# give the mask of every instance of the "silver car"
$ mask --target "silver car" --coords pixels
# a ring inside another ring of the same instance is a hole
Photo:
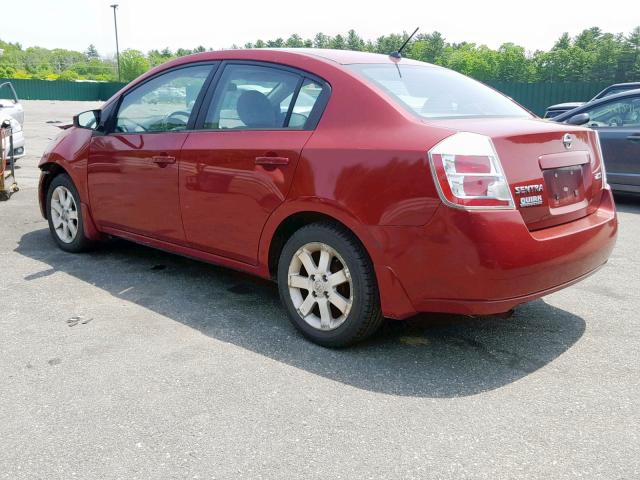
[[[10,82],[5,82],[0,85],[0,124],[8,119],[11,124],[13,136],[13,152],[15,160],[21,157],[25,154],[25,141],[23,133],[24,113],[23,107],[20,103],[14,88]],[[9,159],[9,142],[7,142],[4,153]]]

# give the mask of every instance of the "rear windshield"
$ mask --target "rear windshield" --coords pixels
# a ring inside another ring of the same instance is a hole
[[[354,64],[348,66],[371,81],[387,93],[400,105],[424,118],[495,117],[532,117],[529,113],[510,99],[477,81],[456,72],[435,66],[378,64]]]

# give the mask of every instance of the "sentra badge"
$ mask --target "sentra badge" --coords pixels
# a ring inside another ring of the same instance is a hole
[[[533,193],[539,193],[543,191],[543,185],[541,184],[529,184],[531,185],[516,186],[515,189],[515,193],[518,195],[523,195]]]
[[[519,199],[519,204],[520,208],[541,205],[543,202],[542,195],[539,193],[543,192],[544,188],[542,184],[531,184],[527,185],[517,186],[516,185],[515,190],[516,195],[522,195]],[[537,195],[529,195],[533,193],[537,193]]]

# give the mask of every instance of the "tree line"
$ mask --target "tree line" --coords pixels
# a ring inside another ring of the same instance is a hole
[[[589,28],[572,37],[567,32],[561,35],[550,50],[529,52],[524,47],[511,43],[504,43],[498,49],[467,42],[456,43],[448,42],[440,32],[417,34],[402,52],[406,57],[444,66],[485,82],[611,82],[640,81],[640,25],[627,34],[603,32],[599,27]],[[20,44],[0,41],[0,78],[21,78],[117,81],[116,58],[103,58],[92,44],[84,52],[62,49],[47,49],[39,47],[22,48]],[[229,48],[321,48],[344,49],[387,54],[398,49],[407,37],[407,33],[384,35],[374,40],[365,40],[351,29],[346,35],[329,36],[322,33],[306,39],[297,34],[273,40],[257,40],[241,46],[233,45]],[[193,49],[163,50],[154,49],[146,53],[132,49],[123,50],[120,57],[122,81],[128,82],[153,67],[176,57],[209,50],[202,45]]]

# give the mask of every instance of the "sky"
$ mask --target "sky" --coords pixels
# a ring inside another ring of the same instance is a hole
[[[574,35],[591,26],[598,26],[605,31],[627,33],[640,23],[640,10],[638,0],[615,0],[615,8],[606,8],[606,3],[591,0],[477,1],[460,0],[452,1],[395,1],[391,2],[340,0],[238,0],[232,1],[176,0],[20,0],[10,2],[11,21],[3,20],[0,37],[4,41],[19,42],[25,47],[65,48],[83,51],[93,43],[101,55],[113,55],[115,47],[112,3],[118,3],[118,29],[121,50],[131,48],[146,51],[156,48],[193,48],[199,45],[214,49],[230,47],[234,43],[241,46],[250,41],[274,39],[297,33],[306,38],[320,31],[328,35],[344,34],[353,27],[364,39],[374,39],[383,34],[409,32],[418,26],[423,33],[439,30],[449,42],[473,42],[495,48],[507,41],[524,46],[529,51],[549,49],[564,31]]]

